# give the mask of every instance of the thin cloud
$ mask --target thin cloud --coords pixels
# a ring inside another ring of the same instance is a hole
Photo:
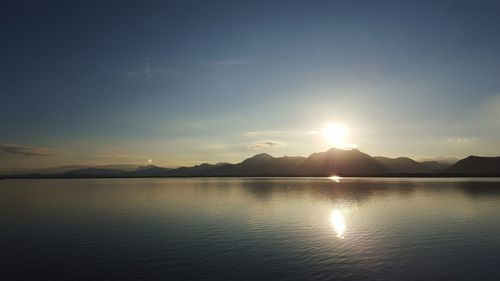
[[[250,131],[245,133],[246,137],[251,137],[272,136],[299,136],[314,135],[319,133],[316,131],[302,131],[298,130],[292,131],[270,130],[265,130],[263,131]]]
[[[128,71],[118,74],[119,76],[128,77],[144,77],[145,80],[150,81],[152,80],[155,75],[159,75],[162,74],[167,75],[171,75],[175,74],[179,72],[179,68],[173,67],[153,67],[152,63],[148,62],[143,64],[143,68],[134,70]]]
[[[246,136],[251,137],[269,136],[274,136],[283,135],[284,132],[283,131],[273,130],[268,130],[266,131],[250,131],[245,133]]]
[[[153,69],[151,65],[151,63],[145,63],[144,66],[144,75],[146,79],[147,80],[151,80],[153,76]]]
[[[258,142],[248,145],[247,148],[253,150],[259,150],[267,148],[274,148],[281,147],[285,146],[285,144],[280,142],[274,141],[261,141],[263,142]]]
[[[95,155],[97,158],[114,159],[134,159],[138,158],[138,157],[125,154],[97,154]]]
[[[191,128],[200,128],[206,126],[203,123],[191,121],[183,121],[185,122],[180,122],[180,125]]]
[[[450,137],[445,141],[452,143],[467,143],[478,140],[476,139],[478,138],[464,138],[454,137]]]
[[[247,64],[247,61],[245,60],[221,60],[217,61],[214,61],[209,63],[209,65],[220,66],[229,66],[238,65]]]
[[[28,146],[15,144],[0,143],[0,153],[15,155],[26,156],[51,156],[55,154],[55,151],[52,149],[41,147]]]

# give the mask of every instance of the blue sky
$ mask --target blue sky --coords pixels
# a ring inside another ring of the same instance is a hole
[[[0,154],[3,159],[0,168],[21,168],[76,164],[143,163],[152,158],[154,164],[171,166],[223,161],[235,162],[256,153],[267,152],[273,155],[306,155],[329,148],[320,132],[326,122],[341,122],[349,129],[348,141],[369,154],[420,158],[463,157],[469,155],[500,155],[500,35],[500,5],[492,1],[42,1],[3,1],[0,7],[0,60]]]

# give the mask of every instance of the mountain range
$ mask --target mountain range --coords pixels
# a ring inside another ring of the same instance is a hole
[[[152,165],[136,167],[114,165],[91,167],[67,166],[62,169],[49,169],[42,172],[34,172],[4,176],[4,178],[71,178],[94,177],[214,177],[237,176],[327,176],[335,175],[344,176],[500,176],[500,157],[486,157],[470,156],[459,161],[452,165],[433,161],[418,162],[407,157],[391,158],[377,156],[373,157],[356,149],[346,150],[332,148],[324,152],[314,153],[307,157],[274,157],[266,153],[258,154],[239,163],[234,164],[226,163],[211,164],[205,163],[190,167],[170,168],[160,167]]]

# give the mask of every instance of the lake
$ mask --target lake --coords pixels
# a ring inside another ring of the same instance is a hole
[[[222,178],[174,179],[88,179],[0,180],[0,280],[500,280],[500,179],[436,179],[284,178]]]

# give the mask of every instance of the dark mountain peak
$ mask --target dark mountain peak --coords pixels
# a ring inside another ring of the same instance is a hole
[[[443,172],[447,173],[451,173],[474,174],[500,174],[500,157],[483,157],[471,155],[457,162]]]
[[[279,157],[274,159],[285,159],[292,160],[301,159],[305,159],[305,157],[299,156],[282,156],[284,157]]]
[[[272,158],[274,157],[269,154],[265,153],[259,153],[261,154],[257,154],[252,157],[257,158]]]
[[[368,174],[385,173],[389,171],[385,166],[380,163],[374,158],[356,149],[347,150],[335,148],[332,148],[324,152],[314,153],[305,159],[297,171],[298,174],[311,175],[351,174]]]
[[[435,169],[422,163],[420,163],[408,157],[403,157],[391,158],[378,156],[373,158],[377,160],[377,161],[389,169],[391,172],[396,173],[408,174],[417,173],[429,173],[435,170]]]
[[[254,156],[247,159],[242,162],[243,163],[258,161],[264,161],[273,159],[275,158],[266,153],[255,154]]]
[[[201,167],[199,168],[204,167],[210,167],[214,165],[207,163],[202,163],[194,166],[195,167]]]
[[[260,153],[237,164],[230,164],[219,166],[213,169],[209,174],[221,176],[220,175],[252,176],[287,175],[291,175],[303,161],[304,157],[282,157],[276,158],[266,153]]]
[[[405,161],[409,161],[416,162],[416,161],[408,157],[399,157],[395,158],[396,160]]]
[[[443,163],[442,163],[438,161],[424,161],[420,163],[428,167],[434,171],[440,171],[448,168],[453,164]]]
[[[405,156],[392,158],[388,157],[380,156],[374,156],[374,158],[379,159],[383,159],[397,161],[408,161],[415,162],[419,163],[411,158]]]
[[[323,155],[327,155],[330,157],[368,157],[372,158],[373,157],[369,155],[365,153],[364,153],[357,149],[345,149],[335,148],[331,148],[325,152],[320,152],[317,154]]]
[[[474,155],[469,155],[469,156],[461,160],[469,159],[480,158],[478,156]]]

